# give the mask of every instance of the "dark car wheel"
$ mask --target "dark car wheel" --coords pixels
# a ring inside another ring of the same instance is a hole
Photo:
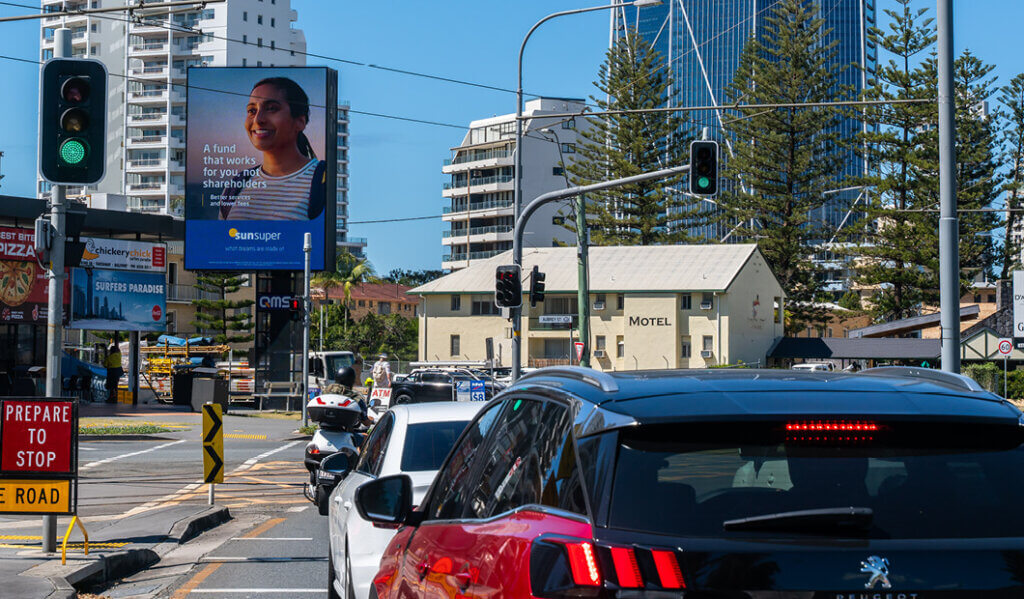
[[[412,402],[412,397],[407,394],[402,394],[397,397],[395,401],[396,404],[404,404]]]
[[[328,559],[328,576],[327,591],[328,599],[340,599],[340,597],[336,591],[334,584],[336,579],[336,575],[333,563],[333,552],[329,546]]]

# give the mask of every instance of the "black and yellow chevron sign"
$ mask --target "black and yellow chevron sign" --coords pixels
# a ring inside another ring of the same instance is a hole
[[[219,404],[203,404],[203,447],[204,483],[223,483],[224,475],[222,409]]]

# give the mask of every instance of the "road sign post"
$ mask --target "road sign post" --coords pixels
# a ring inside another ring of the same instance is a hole
[[[207,403],[202,406],[203,410],[203,449],[204,483],[210,484],[209,491],[209,504],[214,504],[214,483],[223,483],[223,475],[224,465],[222,408],[219,404]]]
[[[1009,338],[1001,338],[998,343],[998,350],[1004,360],[1004,398],[1007,398],[1007,387],[1008,359],[1013,350],[1014,344],[1013,339]]]

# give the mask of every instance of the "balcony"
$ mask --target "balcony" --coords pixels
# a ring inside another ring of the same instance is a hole
[[[464,242],[468,236],[470,243],[478,243],[490,241],[507,241],[511,240],[513,229],[512,225],[494,225],[496,226],[475,227],[468,229],[451,230],[442,232],[442,238],[447,242],[455,241]]]
[[[152,56],[166,54],[168,50],[168,45],[165,43],[147,43],[143,44],[135,44],[130,47],[132,56],[140,57],[147,55],[154,55]]]
[[[470,180],[469,185],[471,187],[475,187],[493,184],[509,183],[513,181],[513,175],[496,175],[494,176],[474,178]],[[445,183],[442,189],[447,190],[458,189],[467,187],[466,183]]]
[[[165,88],[161,90],[146,90],[129,92],[128,97],[129,101],[142,104],[147,103],[166,103],[168,99],[168,92]]]
[[[164,79],[168,73],[168,68],[165,64],[164,66],[150,66],[130,69],[130,75],[140,78],[155,79]]]
[[[509,250],[490,250],[486,251],[481,251],[471,252],[467,255],[466,253],[460,253],[450,254],[442,256],[442,262],[456,262],[468,260],[480,260],[489,258],[501,253],[508,251]]]
[[[167,136],[138,136],[128,138],[128,143],[129,147],[136,147],[140,148],[145,147],[165,147],[167,143]]]
[[[132,35],[137,34],[141,35],[146,34],[161,34],[166,37],[169,25],[164,21],[160,21],[153,19],[155,20],[141,20],[143,21],[132,23],[130,31]]]
[[[128,120],[129,126],[167,126],[167,114],[162,112],[160,113],[145,113],[129,115]]]
[[[165,195],[167,191],[167,187],[166,183],[152,182],[145,182],[143,183],[136,183],[128,184],[127,187],[128,192],[131,193],[150,196],[155,195]]]
[[[164,171],[167,167],[167,159],[140,159],[138,160],[129,160],[127,164],[129,173],[130,172]]]
[[[503,149],[477,150],[469,151],[454,158],[445,160],[441,171],[446,174],[454,172],[460,172],[475,168],[491,168],[501,166],[513,166],[513,150]]]
[[[173,284],[166,285],[167,293],[167,301],[171,302],[188,303],[198,299],[215,300],[221,299],[219,294],[200,290],[191,285]]]

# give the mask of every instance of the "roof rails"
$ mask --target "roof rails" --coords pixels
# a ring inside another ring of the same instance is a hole
[[[607,373],[589,368],[577,366],[551,366],[538,369],[521,375],[514,383],[525,380],[550,375],[562,376],[580,381],[591,385],[607,393],[617,392],[619,388],[616,380]]]
[[[912,367],[886,366],[866,369],[858,373],[864,375],[890,376],[897,377],[909,377],[926,380],[968,391],[977,392],[988,392],[973,379],[964,375],[926,368]]]

